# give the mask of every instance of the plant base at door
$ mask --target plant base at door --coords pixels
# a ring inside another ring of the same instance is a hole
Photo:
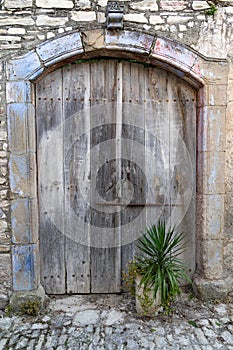
[[[185,237],[183,233],[176,233],[175,228],[170,228],[166,229],[165,222],[160,221],[157,225],[153,225],[146,229],[146,233],[139,239],[137,245],[140,255],[130,262],[129,261],[128,272],[124,274],[125,282],[131,293],[135,295],[137,308],[139,312],[145,315],[155,315],[162,309],[166,313],[170,312],[172,303],[180,293],[180,287],[179,285],[181,281],[187,281],[191,284],[191,281],[185,270],[185,266],[181,259],[178,258],[186,249]]]
[[[159,292],[157,292],[156,297],[155,299],[153,295],[153,290],[150,288],[145,288],[143,284],[140,287],[141,276],[137,276],[135,280],[135,293],[136,309],[137,313],[141,315],[142,316],[154,316],[163,311],[163,308],[159,305],[161,305],[161,297]]]

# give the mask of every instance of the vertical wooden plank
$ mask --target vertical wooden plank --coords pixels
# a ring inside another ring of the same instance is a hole
[[[84,199],[80,190],[79,175],[79,168],[81,164],[85,163],[86,167],[82,181],[88,186],[89,169],[90,169],[89,161],[86,157],[90,147],[90,131],[89,133],[90,113],[89,109],[90,103],[90,63],[83,63],[81,64],[74,64],[63,68],[64,115],[65,119],[64,136],[64,156],[65,178],[65,230],[66,234],[65,249],[66,272],[67,282],[67,293],[90,293],[90,248],[88,245],[88,238],[90,233],[88,228],[89,212],[89,196],[88,191]],[[86,237],[87,245],[79,243],[83,241],[82,236]],[[83,135],[78,135],[81,129],[86,131]]]
[[[124,152],[122,164],[122,171],[124,182],[123,181],[125,197],[129,203],[122,211],[121,216],[121,224],[123,228],[128,224],[127,236],[129,237],[130,243],[122,247],[122,269],[126,271],[128,261],[132,259],[135,252],[134,240],[142,234],[144,229],[145,217],[146,212],[144,205],[146,201],[147,183],[145,171],[145,144],[144,105],[143,107],[145,91],[144,66],[139,64],[135,64],[124,62],[123,71],[123,111],[122,142],[122,148]]]
[[[91,123],[91,147],[96,149],[96,157],[95,161],[96,167],[96,173],[91,175],[96,177],[96,182],[99,186],[91,193],[94,197],[98,191],[104,201],[111,201],[116,199],[116,162],[113,158],[109,163],[106,158],[102,165],[101,143],[116,137],[115,113],[115,105],[117,93],[116,89],[117,83],[117,61],[112,61],[107,61],[93,62],[91,65],[91,95],[93,119],[99,126],[94,129]],[[111,248],[91,247],[91,289],[92,293],[111,293],[120,291],[119,267],[119,248]],[[99,210],[95,209],[91,210],[92,240],[96,240],[95,226],[103,228],[103,235],[109,229],[115,229],[116,217],[116,213],[105,213],[103,208],[100,204]],[[104,103],[113,103],[108,108],[105,114],[104,107]],[[111,190],[109,193],[106,183],[111,185]],[[110,153],[114,156],[116,151],[114,148]],[[102,237],[99,237],[99,246],[101,246],[101,241]],[[104,175],[99,170],[100,168],[104,169]],[[96,107],[103,105],[99,109]],[[95,203],[95,198],[91,199]],[[118,239],[116,229],[116,239]]]
[[[164,220],[169,224],[169,220],[171,213],[170,167],[170,122],[169,117],[170,113],[169,84],[170,78],[169,73],[155,68],[150,68],[148,71],[148,80],[146,92],[147,115],[146,116],[146,127],[148,131],[146,143],[148,149],[151,149],[154,156],[154,162],[150,162],[150,156],[146,157],[147,161],[147,171],[150,175],[148,180],[150,188],[148,202],[156,203],[157,207],[148,207],[147,212],[147,226],[159,219]]]
[[[40,241],[41,263],[41,280],[47,294],[65,294],[65,275],[64,252],[64,225],[62,212],[64,211],[62,202],[63,190],[63,136],[62,123],[63,119],[62,110],[62,84],[61,71],[60,69],[50,74],[44,78],[37,84],[36,93],[37,138],[38,146],[38,171],[39,193],[40,217]]]

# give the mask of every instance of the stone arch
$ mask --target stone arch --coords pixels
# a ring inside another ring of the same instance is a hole
[[[10,160],[9,162],[10,184],[12,198],[11,207],[12,241],[13,292],[36,291],[40,285],[40,271],[38,242],[37,201],[37,180],[35,120],[34,95],[34,83],[42,76],[64,64],[79,59],[103,56],[114,57],[125,57],[159,66],[163,69],[168,70],[185,80],[197,89],[199,98],[198,102],[197,175],[197,214],[204,211],[197,221],[199,235],[198,239],[197,274],[196,284],[198,293],[204,298],[209,287],[213,285],[219,292],[218,297],[222,292],[222,228],[224,193],[224,179],[220,179],[219,174],[224,163],[224,145],[215,134],[208,135],[207,130],[211,126],[208,114],[212,115],[212,120],[218,118],[218,124],[224,128],[225,122],[225,114],[224,109],[227,101],[221,101],[219,97],[220,91],[226,88],[227,83],[222,72],[227,66],[225,61],[211,61],[179,43],[163,38],[137,31],[126,31],[114,32],[97,29],[90,31],[69,33],[55,39],[47,41],[25,55],[7,62],[7,108]],[[216,158],[210,162],[209,156],[210,152]],[[218,109],[214,108],[217,100]],[[214,226],[214,232],[210,232]]]

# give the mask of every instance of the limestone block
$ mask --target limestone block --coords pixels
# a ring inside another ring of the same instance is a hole
[[[29,26],[33,27],[35,24],[34,19],[33,19],[29,16],[22,16],[18,17],[14,16],[6,16],[8,17],[4,17],[0,18],[0,26],[5,26],[9,25],[12,26],[16,25]],[[10,1],[12,0],[8,0]],[[18,0],[20,1],[22,0]]]
[[[100,23],[105,23],[106,19],[105,13],[99,13],[101,12],[97,13],[97,22]]]
[[[188,5],[188,1],[184,1],[170,0],[161,0],[160,2],[160,6],[161,10],[168,11],[181,11],[186,9]]]
[[[37,17],[36,24],[38,26],[46,26],[55,27],[65,25],[65,24],[68,20],[68,17],[53,17],[46,15],[40,15]]]
[[[125,15],[124,16],[124,20],[127,21],[139,23],[147,23],[148,21],[144,15],[145,14],[127,14]]]
[[[226,111],[225,107],[205,107],[199,111],[198,116],[198,142],[199,140],[198,150],[203,152],[208,151],[225,151],[225,133],[226,129],[225,122],[225,115]]]
[[[7,139],[7,132],[4,130],[0,130],[0,141],[6,141]]]
[[[95,21],[96,19],[96,13],[93,11],[74,11],[76,12],[72,12],[71,17],[72,20],[78,22],[91,21]]]
[[[169,40],[165,40],[161,38],[157,38],[154,48],[152,52],[151,56],[157,58],[162,58],[165,62],[169,63],[172,61],[175,63],[178,68],[184,71],[189,72],[191,67],[194,65],[196,58],[197,55],[192,52],[188,50],[184,47],[176,43]]]
[[[98,0],[98,5],[104,7],[107,5],[108,1],[109,0]]]
[[[133,3],[130,4],[130,8],[134,9],[135,10],[146,11],[150,10],[151,11],[158,11],[158,5],[156,0],[143,0],[145,1],[141,1]]]
[[[51,0],[36,0],[36,5],[37,7],[46,8],[61,8],[68,9],[73,8],[73,1],[71,0],[61,0],[57,1]]]
[[[88,31],[83,33],[83,39],[84,49],[85,51],[89,51],[95,49],[99,49],[104,47],[104,34],[103,30],[91,30],[93,31]]]
[[[9,103],[13,103],[28,102],[32,102],[31,88],[31,84],[28,82],[20,81],[16,81],[18,82],[12,81],[14,82],[7,82],[6,85],[6,102]]]
[[[13,243],[36,243],[38,239],[37,210],[37,201],[28,199],[19,199],[12,201],[11,208],[11,213],[12,235],[12,239]]]
[[[82,43],[80,33],[76,32],[53,40],[44,44],[41,44],[36,50],[38,54],[42,61],[44,61],[46,66],[49,66],[64,59],[75,55],[83,52]]]
[[[159,24],[163,24],[164,23],[164,19],[157,15],[151,15],[149,18],[149,23],[155,25]]]
[[[10,183],[12,193],[16,195],[21,197],[25,197],[36,198],[37,189],[36,188],[36,157],[34,153],[30,153],[25,155],[11,155],[9,161]]]
[[[8,131],[9,147],[10,151],[14,154],[24,154],[28,152],[36,152],[35,129],[35,112],[33,104],[19,103],[15,104],[10,104],[7,106],[8,122]]]
[[[224,194],[225,190],[224,178],[225,162],[225,152],[203,152],[198,155],[197,164],[198,174],[202,174],[197,179],[197,192],[204,194]]]
[[[77,0],[75,4],[76,6],[76,8],[84,10],[91,9],[91,7],[90,0]],[[105,6],[107,5],[102,5],[98,3],[100,2],[97,3],[101,6]]]
[[[32,1],[34,0],[5,0],[5,3],[4,4],[7,9],[13,9],[22,8],[31,7],[32,5]]]
[[[210,8],[210,6],[207,1],[193,1],[192,5],[192,9],[196,11],[197,9],[197,11],[204,10]]]
[[[43,70],[41,63],[38,56],[35,52],[31,52],[17,59],[11,60],[7,65],[7,76],[8,80],[27,80],[30,78],[34,78],[41,74]]]
[[[179,16],[175,15],[177,16],[168,16],[167,21],[167,23],[172,24],[177,24],[186,23],[192,20],[194,18],[190,17],[187,16],[187,17],[182,16],[184,17]]]
[[[107,30],[105,39],[106,45],[109,48],[114,49],[131,51],[137,53],[149,53],[150,50],[153,42],[153,36],[146,34],[137,32],[125,31],[121,31],[117,33],[112,31],[108,31]]]
[[[8,34],[15,34],[19,35],[27,33],[26,32],[25,28],[9,28],[7,31]]]
[[[15,246],[12,247],[12,259],[13,281],[13,291],[27,291],[35,289],[36,284],[35,277],[35,267],[38,258],[36,252],[36,245],[32,244],[31,245]]]
[[[10,304],[13,308],[14,312],[21,311],[21,305],[24,303],[29,301],[32,302],[36,300],[40,301],[41,306],[42,308],[45,300],[45,293],[44,288],[40,285],[38,283],[38,287],[30,291],[27,290],[23,291],[16,291],[11,294],[10,299]]]
[[[191,69],[192,71],[201,77],[203,77],[205,81],[209,84],[216,84],[223,85],[227,84],[228,80],[228,63],[226,62],[211,62],[205,61],[201,58],[198,55],[194,64]]]
[[[227,103],[227,85],[223,85],[216,84],[212,85],[208,85],[206,88],[206,103],[207,105],[218,106],[225,106]]]
[[[213,240],[205,242],[206,246],[206,256],[203,258],[205,259],[204,264],[204,273],[207,278],[211,280],[221,279],[222,278],[223,270],[223,252],[222,241],[220,240]]]
[[[0,41],[13,42],[17,42],[21,41],[21,37],[6,35],[0,35]]]
[[[204,212],[203,219],[204,217],[203,227],[205,234],[205,238],[209,240],[218,240],[223,238],[224,234],[223,230],[224,220],[224,196],[222,195],[204,195],[203,198],[203,204],[202,209]]]
[[[209,281],[210,280],[203,279],[199,277],[195,279],[193,285],[195,293],[200,299],[208,301],[210,300],[217,299],[222,300],[220,299],[225,299],[228,293],[228,292],[232,290],[232,280],[227,281],[226,279],[222,280],[223,279],[217,280]]]

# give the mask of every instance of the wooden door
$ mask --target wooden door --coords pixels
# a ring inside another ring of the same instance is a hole
[[[192,275],[195,268],[195,205],[196,91],[179,78],[158,68],[121,60],[99,59],[67,65],[49,74],[36,84],[37,142],[40,221],[41,280],[47,294],[82,293],[115,293],[121,291],[122,279],[122,271],[135,253],[134,241],[143,233],[145,226],[155,222],[159,219],[165,219],[168,223],[177,224],[179,229],[185,231],[189,242],[187,251],[183,257]]]

